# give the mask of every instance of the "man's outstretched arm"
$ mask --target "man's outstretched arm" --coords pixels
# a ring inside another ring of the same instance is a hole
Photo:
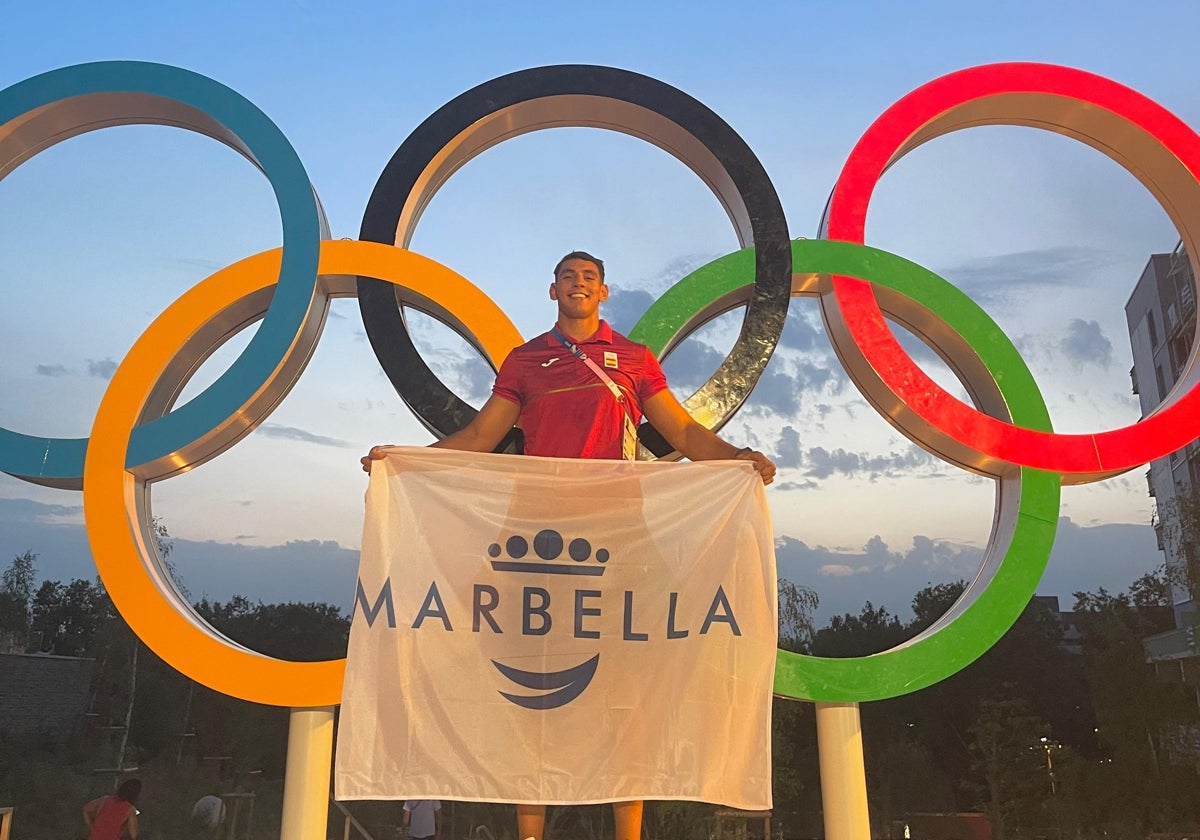
[[[694,420],[669,390],[662,390],[644,402],[643,409],[645,416],[672,446],[690,460],[746,460],[752,462],[765,484],[769,484],[774,480],[776,468],[773,462],[760,452],[747,448],[737,448]]]
[[[430,445],[434,447],[477,452],[491,452],[518,421],[520,414],[520,407],[512,401],[492,395],[470,423],[461,430]],[[371,461],[384,457],[381,447],[375,446],[360,460],[363,470],[369,473]]]

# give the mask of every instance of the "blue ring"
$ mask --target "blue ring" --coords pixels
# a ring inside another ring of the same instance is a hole
[[[101,94],[143,94],[178,102],[219,123],[246,147],[240,151],[266,175],[278,202],[283,230],[283,255],[277,286],[271,304],[250,342],[229,369],[188,403],[133,430],[126,468],[161,459],[203,438],[241,410],[266,383],[286,357],[304,321],[314,294],[320,247],[321,218],[317,200],[298,155],[276,125],[242,95],[206,77],[180,68],[152,63],[119,61],[82,64],[43,73],[0,91],[0,135],[14,121],[33,111],[68,99]],[[39,483],[78,487],[82,482],[87,438],[39,438],[0,428],[0,471]]]

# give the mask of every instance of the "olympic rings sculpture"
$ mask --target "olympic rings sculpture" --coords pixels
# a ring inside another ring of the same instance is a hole
[[[778,197],[759,161],[732,128],[699,102],[663,82],[623,70],[578,65],[529,69],[487,82],[442,106],[404,141],[383,171],[364,214],[359,241],[330,241],[320,205],[294,150],[269,119],[244,98],[208,78],[174,67],[136,62],[102,62],[54,70],[0,91],[0,179],[43,148],[98,127],[136,123],[169,123],[231,145],[267,175],[279,205],[285,244],[218,271],[173,302],[137,340],[107,386],[88,440],[45,439],[0,429],[0,470],[35,483],[83,490],[85,521],[97,567],[114,603],[137,634],[174,668],[215,690],[255,702],[292,707],[332,706],[340,701],[344,660],[305,663],[276,660],[229,641],[196,614],[166,574],[150,531],[150,484],[216,457],[262,422],[299,376],[318,338],[330,297],[357,295],[369,338],[389,379],[420,421],[440,437],[461,428],[474,413],[423,364],[399,316],[402,305],[419,309],[447,323],[497,367],[522,337],[488,296],[446,267],[405,249],[423,210],[438,188],[467,160],[508,137],[550,126],[599,126],[646,139],[680,159],[707,183],[729,214],[743,248],[686,276],[652,305],[630,334],[663,356],[699,326],[738,306],[746,309],[739,339],[718,372],[684,404],[701,423],[718,429],[747,397],[777,345],[792,294],[818,296],[835,349],[855,384],[886,419],[915,443],[963,468],[998,479],[995,523],[980,573],[946,615],[916,638],[874,656],[830,660],[780,651],[774,691],[784,697],[831,702],[869,701],[912,692],[954,674],[988,649],[1012,625],[1036,589],[1053,544],[1061,484],[1099,480],[1173,451],[1200,433],[1200,369],[1194,351],[1177,387],[1153,416],[1129,428],[1087,435],[1055,435],[1041,394],[1013,344],[978,306],[933,272],[862,242],[872,188],[886,168],[923,142],[953,130],[984,124],[1035,125],[1099,148],[1135,175],[1161,202],[1193,255],[1200,226],[1200,136],[1160,106],[1132,90],[1083,71],[1042,64],[997,64],[956,72],[920,87],[889,108],[855,145],[833,191],[819,239],[790,241]],[[976,405],[968,407],[934,384],[901,349],[884,322],[885,315],[916,333],[954,369]],[[235,332],[261,318],[254,336],[229,370],[187,404],[174,407],[180,392],[201,361]],[[677,457],[648,430],[641,457]]]

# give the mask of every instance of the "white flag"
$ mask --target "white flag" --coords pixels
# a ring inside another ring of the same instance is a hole
[[[338,799],[437,799],[562,804],[644,799],[705,801],[753,811],[771,808],[770,709],[777,640],[777,597],[772,532],[762,481],[747,462],[657,463],[519,457],[399,447],[372,466],[337,745],[335,792]]]

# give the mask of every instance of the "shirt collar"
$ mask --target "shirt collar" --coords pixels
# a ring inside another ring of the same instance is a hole
[[[582,341],[577,342],[577,345],[597,343],[613,344],[613,330],[606,320],[601,319],[597,331],[592,335]],[[548,347],[557,347],[561,346],[558,340],[553,335],[551,330],[546,333],[546,341]],[[557,327],[557,323],[553,326]]]

